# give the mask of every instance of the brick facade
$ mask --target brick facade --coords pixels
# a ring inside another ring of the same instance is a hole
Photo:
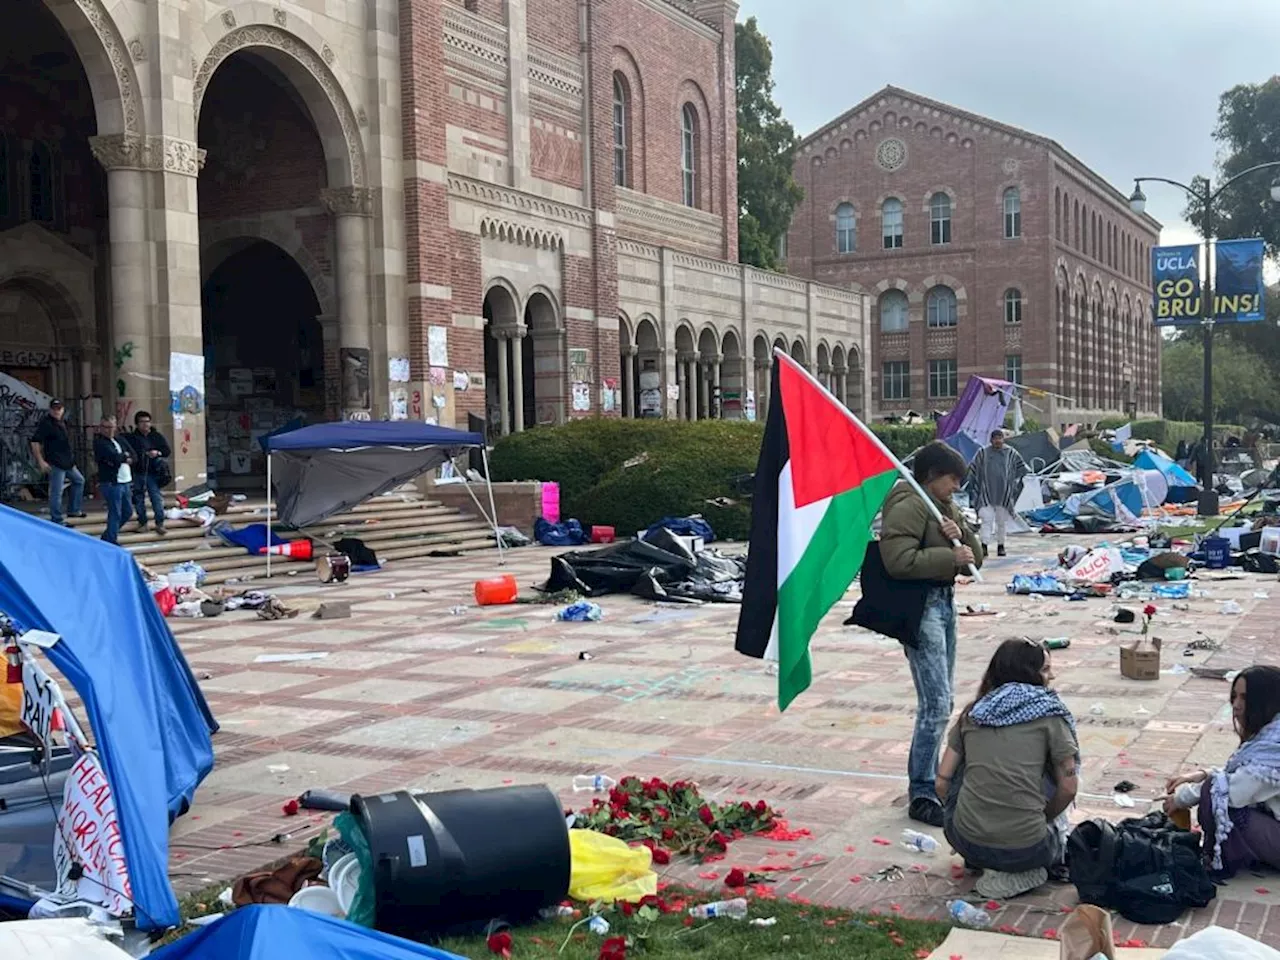
[[[970,375],[1017,376],[1025,386],[1063,397],[1029,399],[1044,412],[1028,411],[1042,422],[1092,421],[1106,415],[1159,413],[1159,338],[1147,318],[1150,278],[1145,274],[1150,247],[1158,241],[1159,225],[1149,217],[1133,215],[1122,195],[1052,141],[892,88],[884,89],[802,142],[795,174],[807,193],[788,235],[788,268],[794,274],[866,292],[872,299],[871,365],[873,409],[880,414],[947,409]],[[903,295],[907,305],[906,329],[892,329]],[[901,204],[901,241],[896,237],[894,202]],[[1062,210],[1068,196],[1073,211],[1069,227]],[[902,363],[910,384],[902,397]],[[853,212],[852,250],[847,215]],[[1077,222],[1086,228],[1076,242]]]

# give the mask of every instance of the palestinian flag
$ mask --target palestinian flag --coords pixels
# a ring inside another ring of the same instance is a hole
[[[832,398],[793,359],[779,354],[775,359],[766,428],[755,479],[751,533],[744,591],[735,645],[740,654],[778,661],[778,703],[783,711],[812,681],[809,641],[824,615],[841,599],[862,566],[874,518],[898,478],[897,463],[870,431]]]

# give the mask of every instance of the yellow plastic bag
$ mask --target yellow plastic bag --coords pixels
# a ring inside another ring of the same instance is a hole
[[[634,903],[657,892],[657,875],[651,868],[651,852],[645,847],[632,848],[623,841],[592,830],[570,829],[571,871],[569,894],[573,899],[584,902],[611,902],[620,900]]]

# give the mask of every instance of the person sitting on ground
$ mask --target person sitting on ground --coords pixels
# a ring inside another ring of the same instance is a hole
[[[1244,669],[1234,680],[1230,694],[1233,724],[1241,743],[1228,760],[1224,769],[1202,770],[1169,779],[1166,788],[1165,810],[1170,816],[1198,807],[1198,818],[1211,871],[1224,879],[1260,864],[1280,870],[1280,666],[1255,666]]]
[[[975,888],[982,897],[1005,899],[1031,891],[1047,881],[1050,869],[1062,864],[1067,830],[1065,812],[1074,800],[1078,789],[1079,751],[1074,719],[1065,704],[1047,685],[1053,680],[1050,653],[1041,643],[1026,638],[1006,640],[997,649],[982,680],[977,698],[965,709],[950,732],[938,775],[937,792],[945,801],[945,836],[969,867],[983,870]]]
[[[942,517],[941,524],[917,489],[903,480],[889,494],[884,505],[879,546],[885,572],[891,581],[909,581],[928,585],[914,642],[904,646],[917,696],[917,712],[908,761],[910,799],[908,814],[911,819],[934,827],[942,827],[942,808],[935,791],[938,755],[954,703],[957,626],[954,598],[954,580],[971,565],[981,563],[978,538],[964,521],[952,497],[964,481],[966,467],[963,458],[947,444],[934,440],[915,453],[912,474]]]
[[[994,536],[999,557],[1006,557],[1006,536],[1008,523],[1016,518],[1015,504],[1022,491],[1024,479],[1028,472],[1027,464],[1019,452],[1006,444],[1004,430],[996,429],[990,434],[990,445],[980,450],[969,467],[966,483],[970,498],[970,504],[978,514],[981,521],[981,548],[984,557]]]

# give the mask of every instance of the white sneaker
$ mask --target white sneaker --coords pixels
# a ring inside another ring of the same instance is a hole
[[[979,895],[992,900],[1006,900],[1032,891],[1045,884],[1048,879],[1048,871],[1042,867],[1034,870],[1015,873],[1009,873],[986,869],[975,885],[975,890]]]

